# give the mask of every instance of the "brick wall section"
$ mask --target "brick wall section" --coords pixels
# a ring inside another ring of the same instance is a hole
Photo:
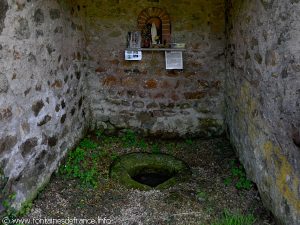
[[[155,7],[151,7],[151,8],[144,9],[139,15],[138,18],[137,23],[138,21],[138,27],[141,31],[144,28],[147,22],[150,18],[153,18],[158,17],[162,22],[162,43],[167,42],[165,43],[170,43],[171,39],[171,23],[170,18],[167,12],[163,9]]]
[[[82,1],[82,5],[88,5],[83,13],[87,19],[86,30],[88,39],[86,48],[90,59],[87,79],[90,92],[89,98],[92,116],[92,128],[103,128],[109,130],[116,130],[128,128],[135,129],[147,134],[163,136],[194,136],[198,135],[208,137],[222,134],[224,130],[224,97],[223,92],[225,71],[224,56],[225,39],[224,34],[224,0],[217,0],[210,2],[203,0],[194,0],[190,3],[195,7],[186,7],[186,3],[182,1],[176,3],[172,1],[164,2],[130,2],[120,1],[114,4],[102,3],[100,8],[92,1]],[[183,53],[184,71],[165,70],[165,63],[164,52],[143,52],[143,60],[136,62],[124,61],[124,51],[126,47],[126,32],[140,29],[150,16],[159,16],[167,23],[172,23],[172,38],[178,42],[185,42],[188,50]],[[122,9],[126,9],[126,21],[122,13]]]

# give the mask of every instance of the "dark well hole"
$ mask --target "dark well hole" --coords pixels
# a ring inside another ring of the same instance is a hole
[[[151,187],[155,187],[165,182],[174,176],[176,174],[170,172],[166,170],[160,170],[148,168],[143,168],[138,171],[138,172],[131,176],[132,179],[142,184],[143,184],[147,185]]]

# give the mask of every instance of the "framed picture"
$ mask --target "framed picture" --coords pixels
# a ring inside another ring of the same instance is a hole
[[[166,69],[183,69],[183,64],[182,51],[165,51],[165,55]]]
[[[128,44],[128,48],[141,48],[141,32],[137,31],[133,32],[128,32],[127,40]]]

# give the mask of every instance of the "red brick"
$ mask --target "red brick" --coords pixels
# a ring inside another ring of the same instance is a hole
[[[120,61],[117,59],[113,59],[115,60],[110,60],[110,63],[114,65],[118,65]]]
[[[198,80],[199,87],[200,86],[206,88],[210,87],[209,86],[209,82],[205,80]]]
[[[196,74],[196,72],[185,72],[184,75],[185,78],[189,78],[189,77],[197,75]]]
[[[170,97],[173,101],[178,101],[180,99],[178,95],[176,93],[172,93]]]
[[[180,74],[175,70],[169,70],[166,74],[167,76],[172,77],[176,77]]]
[[[106,86],[113,86],[117,85],[118,81],[118,79],[114,76],[107,76],[102,82],[103,85]]]
[[[61,88],[62,86],[62,81],[60,80],[55,80],[55,81],[51,86],[51,87],[56,88]]]
[[[164,89],[167,89],[174,88],[174,87],[169,81],[165,80],[161,83],[160,87]]]
[[[162,24],[162,29],[165,30],[170,30],[170,25],[168,24]]]
[[[181,83],[178,79],[175,86],[175,89],[179,88]]]
[[[153,95],[153,98],[156,99],[160,99],[165,97],[164,93],[157,93]]]
[[[158,108],[159,106],[157,103],[153,102],[152,102],[147,105],[147,109],[149,109]]]
[[[80,60],[81,59],[81,55],[80,52],[77,52],[77,60]]]
[[[200,99],[206,96],[207,93],[202,91],[198,92],[188,92],[184,93],[185,98],[190,100],[193,99]]]
[[[130,76],[131,77],[128,77],[122,78],[122,82],[121,80],[122,86],[127,87],[137,87],[137,83],[138,83],[137,79]]]
[[[219,90],[221,86],[221,81],[219,80],[215,80],[217,81],[212,81],[211,84],[212,87],[218,89]]]
[[[97,73],[106,72],[106,69],[102,67],[97,67],[99,68],[96,68],[95,72]]]
[[[157,88],[158,84],[157,80],[153,79],[151,79],[146,81],[145,80],[144,88],[149,89],[153,89]]]
[[[210,78],[210,72],[206,71],[200,71],[199,73],[198,71],[196,75],[199,77],[204,78]]]

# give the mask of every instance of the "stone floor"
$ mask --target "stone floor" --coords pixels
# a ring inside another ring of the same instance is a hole
[[[236,179],[226,183],[226,179],[231,176],[232,163],[236,158],[230,143],[224,138],[218,138],[207,140],[146,140],[147,146],[142,148],[137,146],[125,147],[120,138],[103,139],[89,136],[99,143],[100,148],[116,154],[123,154],[142,151],[151,152],[151,146],[155,145],[162,152],[167,153],[184,160],[191,168],[192,174],[189,180],[164,190],[157,190],[143,191],[128,189],[107,177],[110,163],[112,159],[103,160],[101,167],[101,178],[96,188],[86,188],[79,184],[79,180],[65,179],[61,174],[55,174],[46,188],[39,194],[30,211],[24,218],[31,219],[35,218],[60,219],[88,219],[96,224],[139,225],[194,225],[211,224],[220,218],[225,211],[243,214],[253,214],[256,219],[255,225],[275,225],[270,213],[263,206],[259,194],[254,186],[248,190],[240,190],[236,188]],[[84,224],[83,221],[72,221],[76,224]]]

